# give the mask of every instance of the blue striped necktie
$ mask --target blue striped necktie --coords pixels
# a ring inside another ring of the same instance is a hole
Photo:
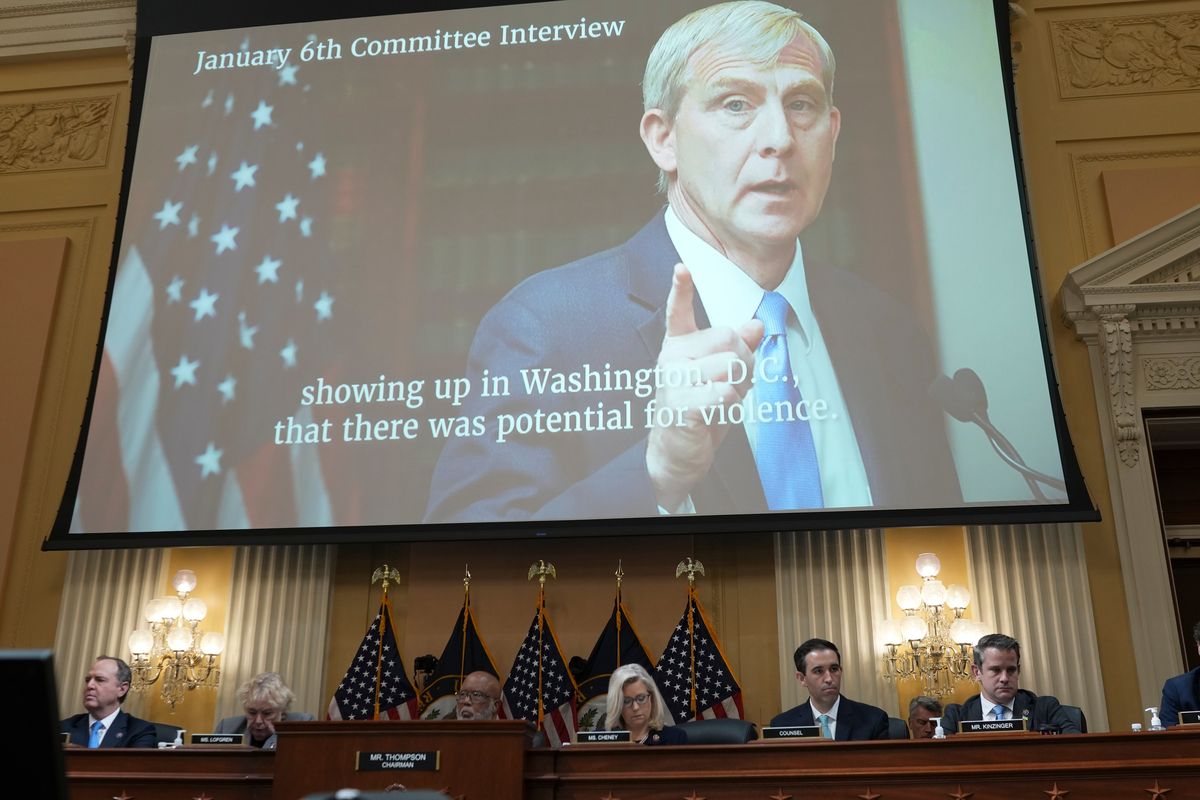
[[[768,508],[774,510],[820,508],[824,507],[818,462],[810,422],[798,418],[757,423],[756,434],[755,459]],[[787,343],[786,324],[791,308],[786,299],[778,292],[766,292],[754,317],[764,322],[764,336],[756,353],[756,381],[753,394],[754,405],[770,404],[775,418],[781,415],[773,409],[791,406],[794,414],[803,398],[793,379]]]

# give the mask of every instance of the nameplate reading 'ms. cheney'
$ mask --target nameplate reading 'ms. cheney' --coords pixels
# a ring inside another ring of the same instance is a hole
[[[244,743],[244,734],[193,733],[189,736],[191,745],[203,745],[207,746],[226,745],[240,745]]]
[[[1178,714],[1178,721],[1180,725],[1200,725],[1200,711],[1180,711]]]
[[[577,734],[577,744],[594,744],[627,743],[631,741],[631,736],[629,731],[579,731]]]
[[[1026,722],[1023,717],[1003,720],[965,720],[960,722],[959,733],[987,733],[1010,732],[1026,732]]]
[[[821,739],[821,728],[817,725],[809,726],[791,726],[765,727],[761,729],[762,739],[799,739],[811,741]]]
[[[357,751],[356,756],[356,771],[383,771],[387,770],[404,771],[436,771],[440,769],[440,751],[413,751],[397,752]]]

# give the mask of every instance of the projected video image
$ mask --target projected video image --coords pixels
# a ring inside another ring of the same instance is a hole
[[[874,509],[912,510],[1068,503],[1022,221],[991,0],[744,2],[566,0],[559,2],[174,35],[153,39],[127,213],[71,532],[101,533],[455,525]]]

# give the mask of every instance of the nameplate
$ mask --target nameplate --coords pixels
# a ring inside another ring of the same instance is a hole
[[[629,731],[625,730],[617,731],[578,731],[576,740],[578,744],[598,744],[627,743],[631,742],[631,735]]]
[[[70,732],[62,732],[61,734],[62,740],[62,744],[66,745],[71,743],[70,738]]]
[[[436,771],[440,769],[440,751],[413,751],[399,752],[357,751],[356,756],[356,771]]]
[[[1003,720],[969,720],[959,721],[959,733],[990,733],[1013,732],[1026,732],[1026,722],[1023,717]]]
[[[190,745],[216,746],[241,745],[245,743],[245,734],[235,733],[223,734],[225,733],[194,733],[190,735]]]
[[[1178,723],[1181,725],[1200,725],[1200,711],[1180,711],[1178,714]]]
[[[819,725],[809,726],[791,726],[765,727],[761,729],[762,739],[801,739],[812,740],[821,738],[821,729]]]

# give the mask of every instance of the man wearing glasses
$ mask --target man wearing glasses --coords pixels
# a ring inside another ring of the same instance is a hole
[[[478,671],[466,675],[458,692],[454,718],[460,720],[488,720],[495,719],[498,711],[501,688],[499,680],[488,672]]]

